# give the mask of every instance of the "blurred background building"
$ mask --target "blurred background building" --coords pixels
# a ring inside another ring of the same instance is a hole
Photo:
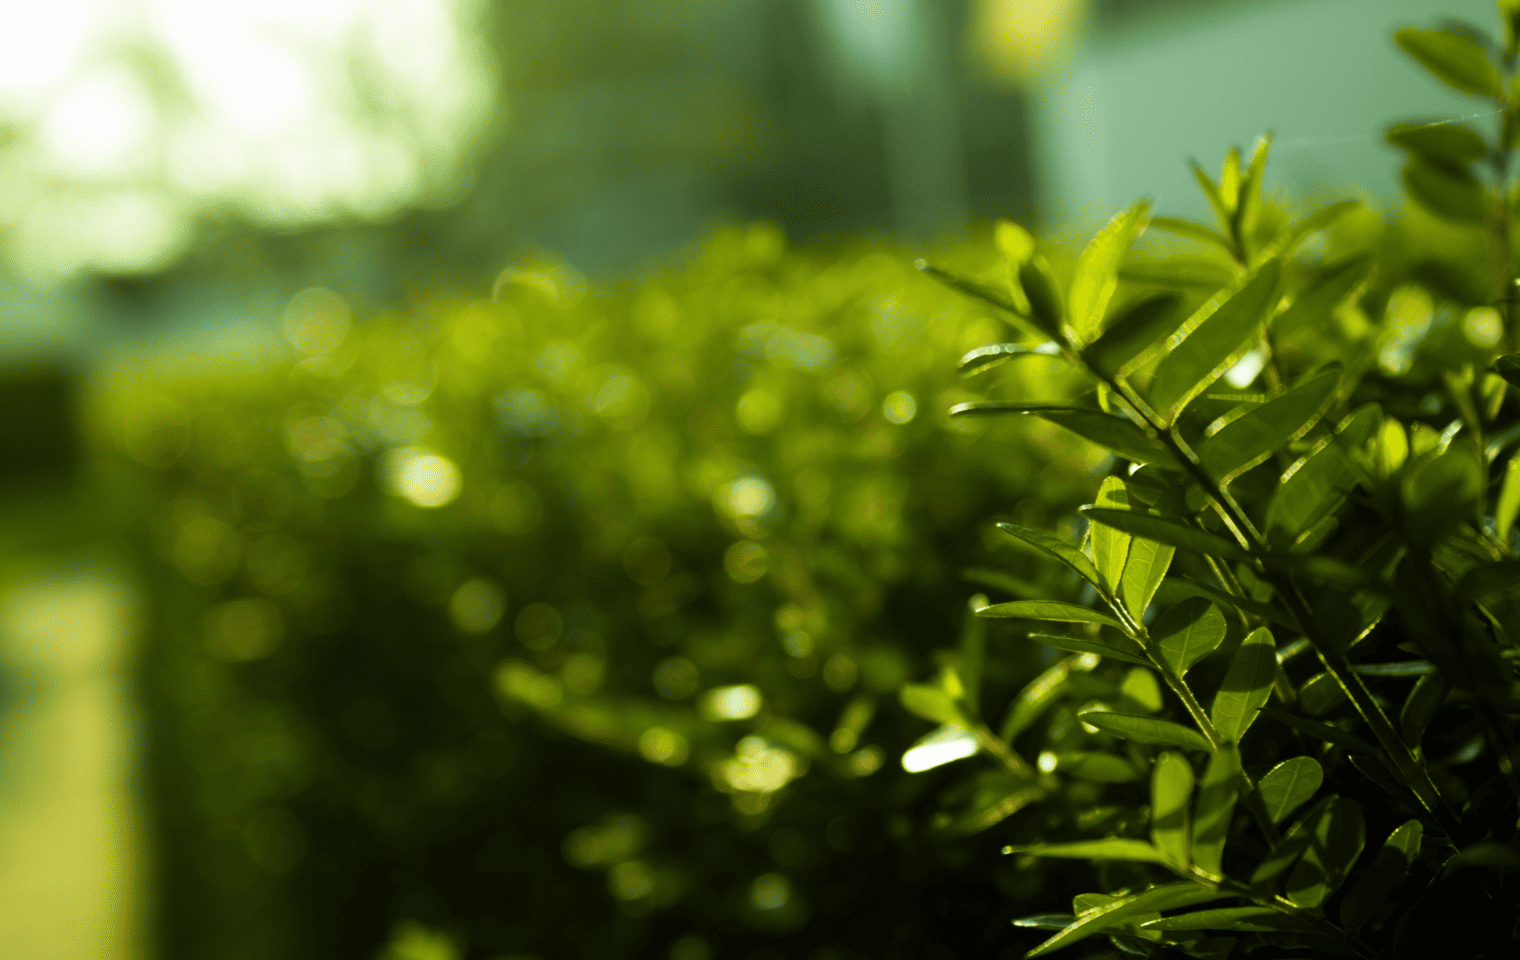
[[[1271,129],[1278,138],[1269,192],[1299,198],[1351,181],[1391,200],[1397,161],[1378,139],[1379,120],[1461,112],[1463,104],[1403,64],[1388,38],[1394,26],[1444,12],[1489,22],[1486,0],[853,0],[54,0],[0,3],[0,593],[0,939],[18,957],[132,956],[136,924],[152,893],[138,884],[143,844],[133,806],[133,713],[116,666],[132,639],[132,599],[82,502],[73,406],[92,369],[164,353],[263,356],[285,349],[281,319],[293,293],[319,283],[366,310],[430,286],[486,287],[505,262],[543,250],[608,283],[686,246],[722,219],[772,220],[799,242],[881,232],[920,246],[1002,216],[1058,232],[1080,229],[1141,194],[1172,214],[1201,213],[1185,160],[1215,166],[1225,149]]]

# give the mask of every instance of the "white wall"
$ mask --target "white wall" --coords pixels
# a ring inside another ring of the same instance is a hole
[[[1248,149],[1262,131],[1273,131],[1277,142],[1267,180],[1267,193],[1300,198],[1348,184],[1363,184],[1378,200],[1397,201],[1399,156],[1382,142],[1381,129],[1394,120],[1472,114],[1484,109],[1481,103],[1441,86],[1395,46],[1391,33],[1401,25],[1431,26],[1441,17],[1459,17],[1493,30],[1498,24],[1491,0],[1243,0],[1206,14],[1193,13],[1126,31],[1089,34],[1069,63],[1042,84],[1035,97],[1034,128],[1040,192],[1049,225],[1057,230],[1085,229],[1138,198],[1149,195],[1166,214],[1205,216],[1208,209],[1186,165],[1192,156],[1214,175],[1232,143]]]

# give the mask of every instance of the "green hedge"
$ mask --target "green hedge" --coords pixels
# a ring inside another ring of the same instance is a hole
[[[320,290],[298,296],[285,319],[291,355],[170,359],[118,371],[100,384],[92,403],[108,488],[135,529],[150,614],[141,662],[160,947],[165,958],[373,956],[394,932],[399,952],[450,943],[460,956],[612,957],[732,955],[771,942],[786,955],[949,956],[1005,933],[961,922],[970,904],[1034,892],[1011,872],[991,895],[956,869],[970,852],[924,838],[928,798],[897,762],[918,728],[890,701],[956,628],[976,583],[1031,590],[1054,586],[1034,560],[966,537],[988,515],[1055,523],[1095,482],[1106,455],[1045,430],[985,445],[986,427],[950,425],[956,356],[1007,332],[985,309],[920,277],[902,255],[869,247],[832,255],[789,252],[774,229],[721,232],[680,271],[619,292],[587,292],[568,269],[540,262],[504,272],[490,297],[422,298],[401,315],[350,318],[341,300]],[[1051,658],[1038,651],[1003,662],[1009,686],[1034,676]],[[1029,386],[1060,393],[1061,376],[1041,359],[1026,365]]]

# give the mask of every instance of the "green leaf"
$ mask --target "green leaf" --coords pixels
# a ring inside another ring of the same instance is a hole
[[[1040,634],[1030,634],[1029,639],[1056,648],[1079,653],[1091,653],[1142,666],[1151,665],[1138,653],[1133,653],[1104,642],[1086,639]]]
[[[990,828],[1030,805],[1045,798],[1046,794],[1040,787],[1024,784],[1010,788],[990,801],[976,804],[973,808],[956,817],[942,828],[947,832],[963,836],[971,835]]]
[[[1176,593],[1181,593],[1210,600],[1219,605],[1232,608],[1291,629],[1297,629],[1293,621],[1281,612],[1266,604],[1235,596],[1208,584],[1199,582],[1186,577],[1177,576],[1169,580],[1169,589]]]
[[[1286,897],[1301,908],[1318,908],[1335,890],[1345,878],[1365,846],[1365,826],[1360,808],[1350,799],[1336,798],[1317,818],[1302,856],[1289,874],[1285,887]]]
[[[917,716],[937,724],[967,728],[971,724],[953,697],[945,691],[937,687],[924,684],[905,684],[899,691],[899,699],[904,708]]]
[[[1041,257],[1035,256],[1018,266],[1017,279],[1030,305],[1032,318],[1038,327],[1058,342],[1066,342],[1062,300],[1059,290],[1048,266]]]
[[[1366,404],[1343,420],[1334,439],[1327,438],[1298,460],[1283,474],[1278,488],[1269,502],[1266,523],[1269,542],[1280,549],[1294,543],[1304,531],[1308,530],[1335,510],[1355,483],[1355,476],[1343,447],[1354,450],[1376,433],[1381,420],[1381,410],[1374,404]]]
[[[1137,620],[1142,617],[1165,576],[1175,552],[1175,547],[1142,537],[1133,537],[1131,542],[1122,582],[1121,595],[1123,604]]]
[[[1169,422],[1192,400],[1228,370],[1254,343],[1257,332],[1275,305],[1282,264],[1276,260],[1265,263],[1237,289],[1221,292],[1199,309],[1168,342],[1169,350],[1158,366],[1150,390],[1151,405]]]
[[[1324,415],[1335,398],[1342,374],[1337,365],[1312,377],[1278,397],[1248,411],[1205,440],[1197,452],[1204,468],[1222,484],[1227,485],[1241,474],[1265,460],[1273,453],[1301,437]]]
[[[1121,589],[1123,573],[1132,537],[1109,527],[1094,524],[1090,526],[1090,534],[1096,571],[1102,578],[1091,582],[1109,597],[1116,597]],[[1116,477],[1106,477],[1100,487],[1097,499],[1097,506],[1113,508],[1127,508],[1129,504],[1127,489],[1123,481]]]
[[[1083,912],[1077,916],[1075,922],[1029,952],[1026,956],[1031,958],[1041,956],[1127,922],[1133,918],[1163,911],[1193,906],[1224,899],[1230,899],[1234,895],[1186,881],[1153,887],[1141,893],[1120,898]]]
[[[1340,916],[1348,932],[1355,936],[1380,908],[1387,898],[1403,880],[1419,852],[1423,826],[1418,819],[1408,821],[1393,831],[1368,868],[1347,894],[1341,905]]]
[[[1323,799],[1300,820],[1293,825],[1272,849],[1268,857],[1253,872],[1250,883],[1253,894],[1258,896],[1270,893],[1274,888],[1276,879],[1293,865],[1310,843],[1314,827],[1322,815],[1338,797],[1333,795]]]
[[[1038,403],[974,401],[956,405],[949,410],[951,417],[1011,414],[1034,415],[1060,426],[1129,460],[1173,467],[1176,463],[1168,450],[1139,426],[1128,420],[1098,410]]]
[[[1225,744],[1211,757],[1201,782],[1194,817],[1192,855],[1194,864],[1209,876],[1222,877],[1222,857],[1238,795],[1241,769],[1238,751],[1233,744]]]
[[[1302,756],[1291,758],[1276,765],[1258,781],[1257,789],[1269,818],[1274,824],[1283,822],[1293,811],[1309,800],[1323,783],[1323,771],[1321,765],[1313,758]]]
[[[984,302],[1019,319],[1027,321],[1031,320],[1028,311],[1022,310],[1009,298],[986,284],[946,270],[923,260],[918,260],[915,264],[917,269],[944,285]]]
[[[1019,224],[1006,220],[999,220],[995,226],[994,239],[999,251],[1013,263],[1023,263],[1033,256],[1036,246],[1034,238]]]
[[[1314,234],[1326,229],[1347,212],[1363,205],[1359,201],[1348,200],[1331,204],[1308,215],[1285,236],[1281,244],[1280,254],[1284,256],[1290,255],[1303,241]]]
[[[1062,661],[1044,672],[1022,689],[1012,705],[999,733],[1000,739],[1010,744],[1018,734],[1027,729],[1059,698],[1066,688],[1071,669],[1069,661]]]
[[[1313,716],[1322,716],[1341,703],[1345,701],[1345,694],[1335,679],[1327,673],[1319,673],[1307,679],[1299,689],[1299,705],[1306,712]]]
[[[1167,288],[1216,290],[1233,282],[1237,276],[1235,269],[1216,260],[1202,257],[1177,256],[1159,259],[1130,259],[1120,270],[1120,278],[1126,282],[1151,285]]]
[[[1402,48],[1441,81],[1462,92],[1485,97],[1503,97],[1503,85],[1498,71],[1482,45],[1472,38],[1449,29],[1404,28],[1395,32],[1395,40]]]
[[[1376,750],[1366,741],[1335,726],[1301,717],[1287,712],[1264,706],[1262,711],[1273,718],[1309,737],[1335,744],[1351,753],[1371,757],[1376,756]]]
[[[1208,740],[1196,730],[1173,722],[1152,717],[1128,715],[1096,709],[1089,709],[1078,712],[1079,719],[1105,732],[1143,744],[1161,746],[1174,746],[1182,749],[1208,751],[1212,749]]]
[[[1222,229],[1228,232],[1231,228],[1233,217],[1233,207],[1226,199],[1220,188],[1195,160],[1190,160],[1190,167],[1202,191],[1216,215]]]
[[[1127,712],[1132,706],[1150,715],[1160,711],[1163,705],[1161,690],[1153,667],[1130,669],[1120,684],[1118,704]]]
[[[1117,271],[1135,238],[1145,229],[1151,207],[1149,201],[1140,201],[1116,216],[1091,240],[1078,261],[1068,293],[1070,320],[1079,341],[1086,342],[1100,327],[1108,304],[1117,286]]]
[[[1141,929],[1174,932],[1210,930],[1223,930],[1233,932],[1299,932],[1313,930],[1312,925],[1291,915],[1269,907],[1245,907],[1221,908],[1197,911],[1142,923]]]
[[[1520,512],[1520,454],[1511,457],[1506,469],[1499,496],[1495,508],[1496,533],[1501,543],[1508,543],[1517,516]]]
[[[1376,261],[1371,254],[1354,254],[1329,265],[1301,288],[1290,305],[1274,319],[1274,328],[1282,338],[1291,338],[1296,335],[1315,336],[1321,333],[1336,307],[1357,295],[1372,275]]]
[[[1248,555],[1242,548],[1218,536],[1171,519],[1133,510],[1118,510],[1088,506],[1080,509],[1090,521],[1103,524],[1130,534],[1197,553],[1228,559],[1242,559]]]
[[[1122,376],[1147,362],[1161,344],[1165,336],[1177,329],[1181,322],[1178,313],[1182,300],[1175,293],[1159,293],[1143,297],[1125,305],[1109,325],[1081,354],[1087,364],[1104,376],[1113,377]]]
[[[1116,783],[1138,782],[1142,777],[1140,773],[1132,764],[1120,757],[1100,752],[1062,752],[1056,754],[1058,771],[1077,778],[1095,782]]]
[[[1251,160],[1241,180],[1234,218],[1234,233],[1243,240],[1250,237],[1254,231],[1255,223],[1260,206],[1260,197],[1265,168],[1272,141],[1271,134],[1262,134],[1254,147]]]
[[[1187,867],[1190,862],[1190,812],[1194,778],[1192,768],[1184,757],[1179,754],[1168,752],[1162,754],[1154,764],[1152,780],[1152,842],[1166,860],[1179,867]]]
[[[1162,217],[1154,217],[1150,222],[1151,227],[1201,242],[1216,247],[1226,253],[1231,253],[1231,248],[1228,240],[1217,232],[1205,226],[1181,219]]]
[[[1012,537],[1060,561],[1097,589],[1102,595],[1109,595],[1104,580],[1091,560],[1078,548],[1040,531],[1006,522],[998,522],[997,528]]]
[[[1402,176],[1405,187],[1411,196],[1430,212],[1443,219],[1458,223],[1481,224],[1487,216],[1489,196],[1482,184],[1469,174],[1450,168],[1436,165],[1415,157],[1406,164]]]
[[[959,371],[962,376],[972,376],[986,371],[996,366],[1017,358],[1032,357],[1061,358],[1060,347],[1051,341],[1032,347],[1014,343],[991,344],[971,350],[962,357],[959,363]]]
[[[1238,742],[1249,727],[1270,695],[1276,673],[1276,649],[1272,634],[1265,628],[1258,628],[1248,635],[1237,651],[1211,707],[1211,718],[1220,736],[1229,742]]]
[[[1033,600],[1007,602],[984,607],[978,612],[978,616],[994,618],[1016,618],[1060,622],[1088,622],[1109,626],[1122,631],[1122,625],[1113,618],[1090,608],[1057,601]]]
[[[1412,749],[1420,745],[1426,728],[1444,702],[1451,689],[1450,684],[1438,673],[1422,676],[1416,681],[1401,710],[1399,720],[1401,736]]]
[[[1155,620],[1149,629],[1149,635],[1162,663],[1178,678],[1183,677],[1190,668],[1217,647],[1226,635],[1226,623],[1223,615],[1215,605],[1204,599],[1190,598],[1173,606]]]
[[[1441,121],[1406,123],[1389,128],[1384,135],[1390,144],[1438,162],[1464,168],[1489,154],[1489,148],[1481,136],[1459,121]]]
[[[963,619],[959,650],[954,666],[963,687],[963,702],[971,717],[980,716],[980,693],[985,661],[985,642],[987,626],[983,620],[976,616],[976,611],[986,604],[986,597],[979,594],[969,599]]]
[[[1010,854],[1024,854],[1044,857],[1095,860],[1116,860],[1157,863],[1163,862],[1159,851],[1148,843],[1140,840],[1120,838],[1103,839],[1054,844],[1039,844],[1005,847],[1003,852]]]
[[[1520,388],[1520,354],[1508,354],[1498,358],[1495,362],[1493,369],[1512,386]]]

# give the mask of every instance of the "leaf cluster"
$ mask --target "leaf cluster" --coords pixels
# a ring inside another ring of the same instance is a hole
[[[1078,894],[1069,913],[1022,918],[1015,925],[1051,932],[1027,954],[1037,957],[1100,935],[1123,954],[1141,956],[1415,956],[1447,920],[1438,912],[1480,889],[1472,955],[1484,955],[1493,936],[1518,941],[1503,904],[1516,893],[1505,870],[1518,863],[1520,640],[1520,459],[1511,450],[1520,430],[1511,251],[1514,10],[1503,4],[1511,30],[1503,46],[1461,27],[1399,31],[1397,42],[1444,83],[1494,103],[1505,119],[1495,142],[1456,122],[1395,126],[1388,139],[1411,155],[1404,181],[1418,204],[1487,238],[1495,264],[1494,298],[1476,301],[1378,276],[1379,250],[1363,247],[1323,261],[1304,242],[1345,218],[1355,204],[1332,204],[1295,222],[1262,217],[1261,186],[1271,142],[1263,137],[1247,161],[1232,150],[1217,180],[1193,165],[1217,221],[1211,225],[1154,217],[1144,201],[1117,215],[1062,274],[1029,242],[1008,244],[1010,293],[989,295],[1029,331],[1029,342],[978,348],[961,363],[968,376],[1035,354],[1056,355],[1088,384],[1068,401],[989,399],[960,404],[951,415],[1037,417],[1110,452],[1112,465],[1071,536],[1002,521],[999,532],[1068,576],[1064,593],[976,603],[976,616],[1006,621],[984,658],[1039,643],[1061,659],[1017,693],[999,730],[970,708],[976,677],[903,688],[905,708],[958,730],[1007,775],[1008,813],[1011,857],[1088,861],[1100,892]],[[1186,261],[1128,261],[1129,248],[1149,225],[1208,249],[1211,276]],[[1409,296],[1467,318],[1467,343],[1406,328]]]

